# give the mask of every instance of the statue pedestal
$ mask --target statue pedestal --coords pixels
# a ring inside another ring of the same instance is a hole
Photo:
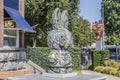
[[[87,74],[82,74],[78,75],[75,73],[70,73],[62,74],[48,73],[45,73],[41,74],[36,74],[28,75],[13,77],[7,79],[12,80],[107,80],[107,76],[101,75]]]
[[[42,76],[47,77],[60,78],[64,78],[77,76],[77,73],[73,73],[75,72],[71,73],[62,73],[64,74],[60,73],[61,74],[57,73],[43,73]]]

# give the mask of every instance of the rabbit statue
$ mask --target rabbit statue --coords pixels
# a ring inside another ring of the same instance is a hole
[[[71,73],[72,71],[72,60],[69,52],[68,49],[73,43],[73,40],[71,32],[68,29],[68,14],[67,10],[65,10],[61,13],[60,9],[58,8],[56,8],[53,13],[52,17],[53,21],[53,30],[50,31],[47,37],[47,41],[48,45],[51,50],[50,49],[50,53],[48,57],[47,68],[47,72],[50,73]]]

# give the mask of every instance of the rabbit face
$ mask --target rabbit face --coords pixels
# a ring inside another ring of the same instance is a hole
[[[47,38],[48,46],[53,49],[57,49],[60,50],[65,49],[65,46],[71,43],[68,42],[72,40],[71,39],[69,36],[71,35],[67,34],[69,32],[65,32],[69,30],[51,30],[53,31],[49,31],[51,32],[49,33]]]

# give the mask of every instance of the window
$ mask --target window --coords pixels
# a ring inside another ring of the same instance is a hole
[[[118,3],[120,3],[120,0],[118,0]]]
[[[9,19],[5,19],[4,24],[4,47],[17,48],[19,47],[19,32],[17,27],[16,26],[15,22],[13,20]]]

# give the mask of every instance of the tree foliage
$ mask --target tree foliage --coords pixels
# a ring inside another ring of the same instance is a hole
[[[59,7],[62,10],[68,10],[69,16],[69,29],[72,30],[72,26],[73,27],[76,20],[78,14],[78,10],[79,0],[25,0],[25,16],[28,22],[33,26],[34,25],[38,25],[34,27],[33,27],[36,32],[37,33],[29,34],[31,33],[26,33],[26,36],[27,44],[30,44],[35,43],[31,46],[35,45],[33,46],[46,46],[47,44],[46,39],[48,31],[52,29],[52,14],[55,9],[55,8]]]
[[[92,31],[94,35],[94,41],[102,39],[103,35],[103,26],[104,28],[103,24],[99,23],[95,23],[97,24],[92,24]]]
[[[115,44],[120,43],[120,3],[116,2],[120,0],[102,0],[102,9],[104,9],[104,20],[105,28],[105,32],[107,36],[107,40],[108,44]]]
[[[82,47],[90,45],[93,41],[94,37],[92,32],[90,28],[90,23],[86,20],[82,20],[84,19],[80,17],[80,18],[77,19],[75,23],[75,27],[73,27],[73,32],[72,30],[74,39],[74,44],[77,46]]]

